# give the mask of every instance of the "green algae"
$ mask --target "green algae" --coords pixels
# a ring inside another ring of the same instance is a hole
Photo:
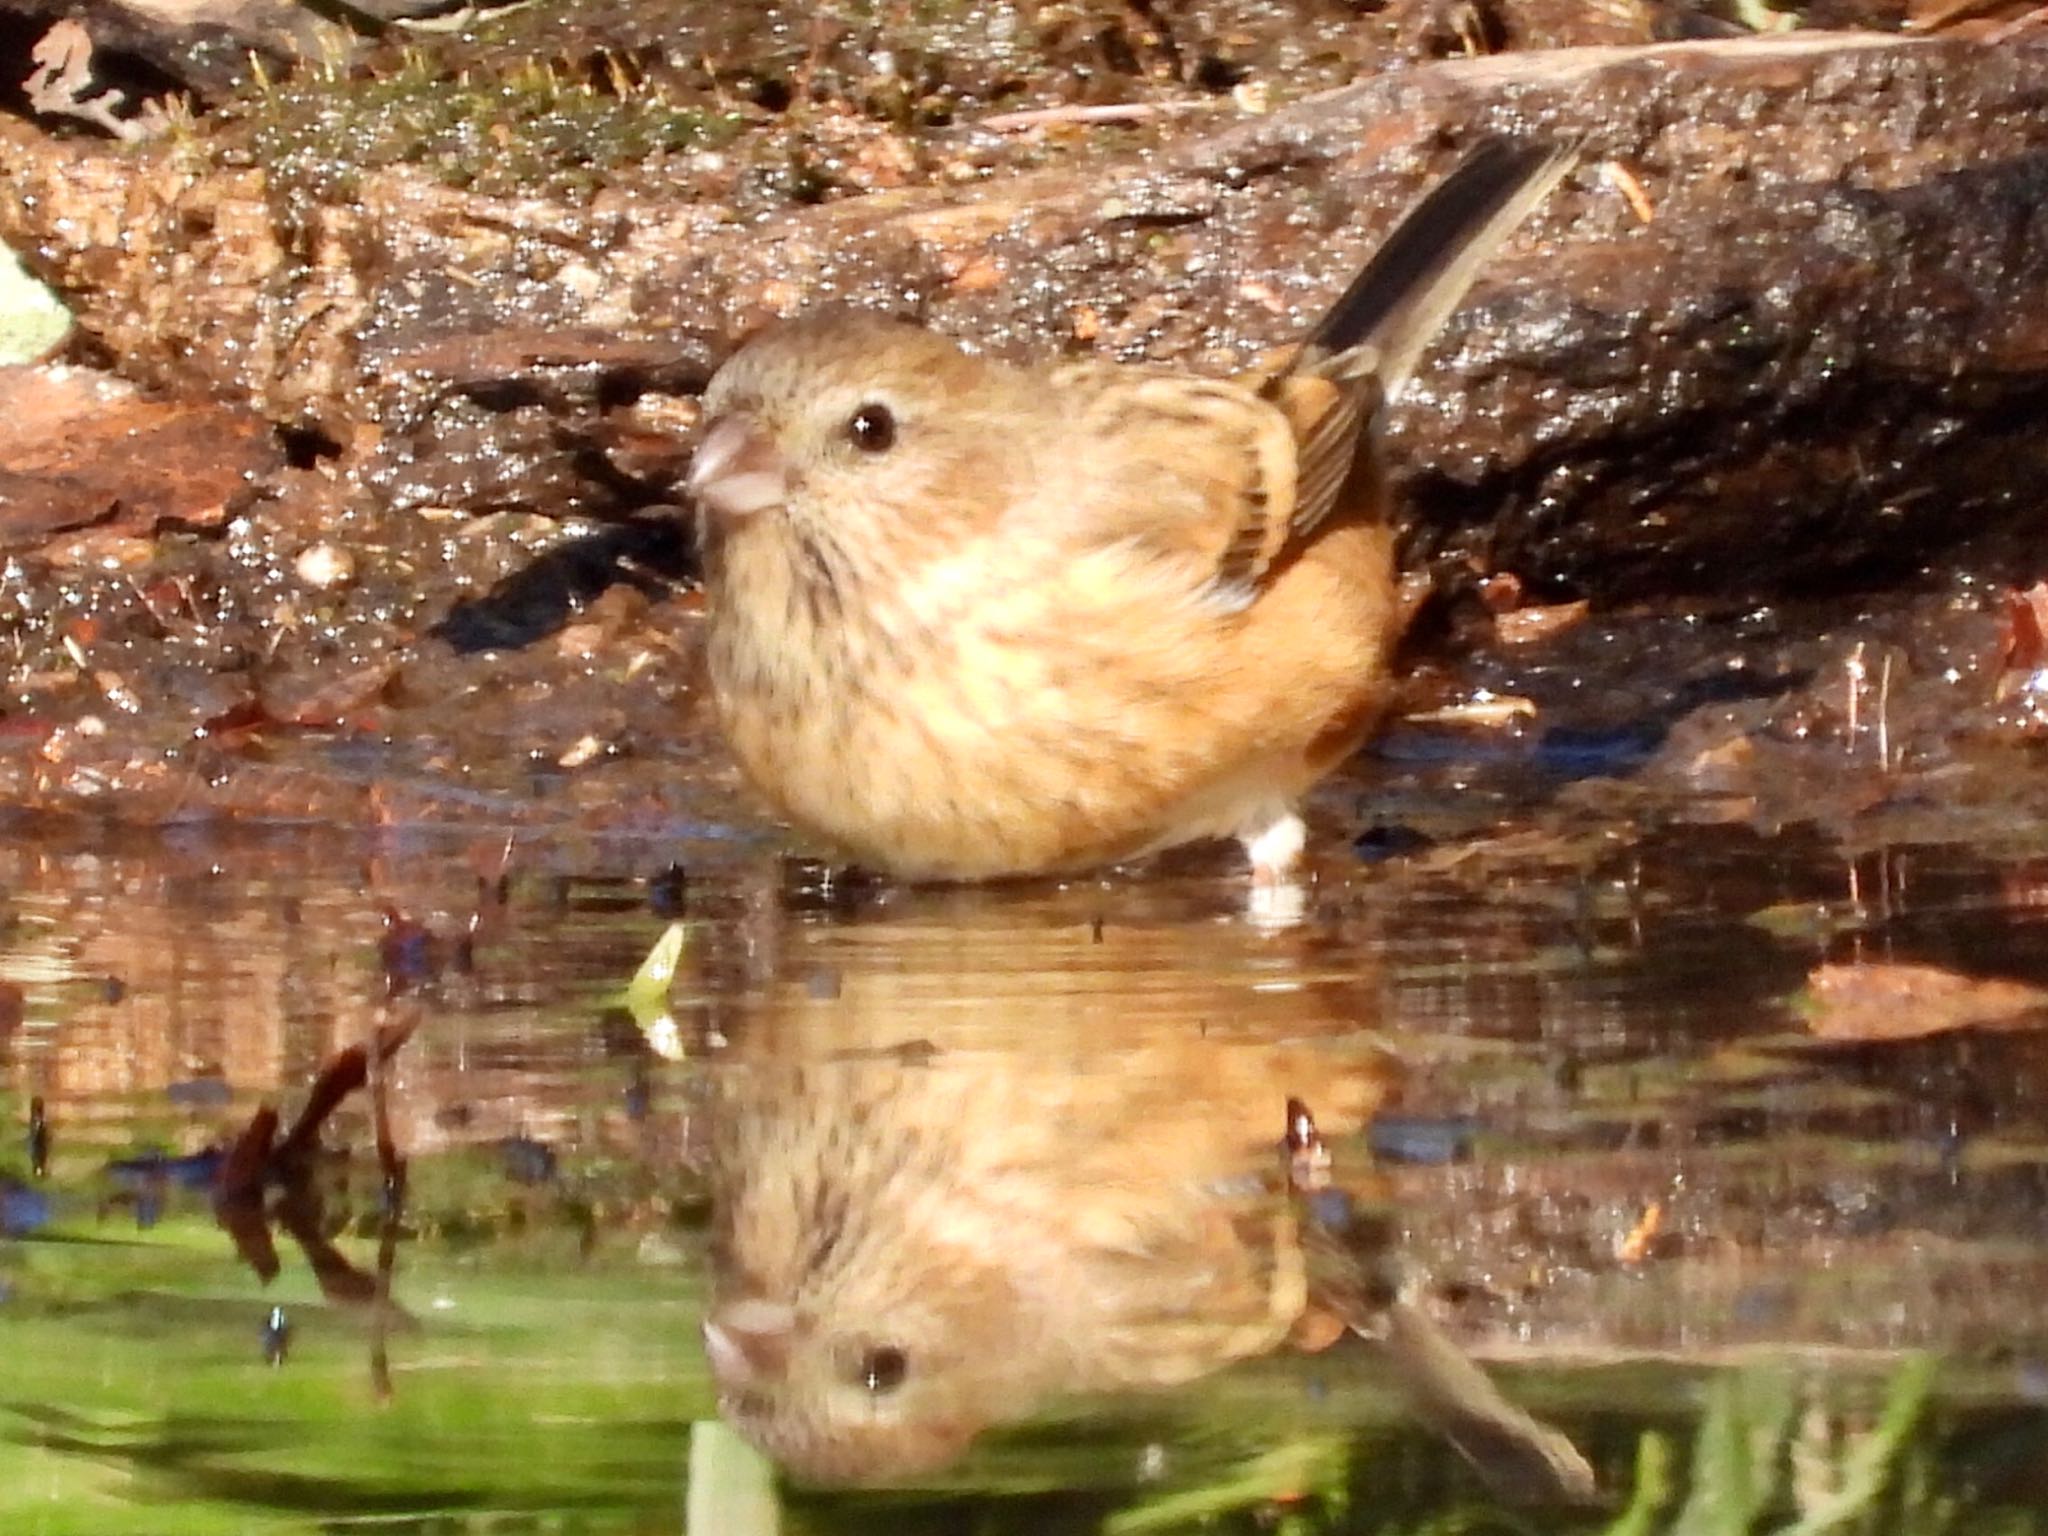
[[[642,86],[622,71],[603,82],[574,78],[546,62],[522,61],[500,74],[470,72],[452,77],[430,53],[409,49],[394,69],[349,75],[323,70],[283,83],[266,81],[242,108],[244,133],[220,141],[224,160],[262,167],[290,205],[350,203],[366,173],[401,166],[417,167],[452,188],[498,197],[541,196],[575,201],[587,197],[621,172],[657,170],[667,157],[727,144],[743,126],[737,114],[711,106],[677,102],[659,88]]]

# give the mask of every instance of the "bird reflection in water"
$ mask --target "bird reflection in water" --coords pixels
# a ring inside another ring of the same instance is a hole
[[[792,983],[737,1029],[711,1103],[715,1202],[712,1300],[702,1330],[725,1417],[794,1476],[813,1483],[886,1482],[938,1469],[960,1457],[983,1430],[1029,1418],[1059,1397],[1173,1387],[1284,1346],[1315,1348],[1370,1320],[1392,1347],[1397,1369],[1412,1361],[1439,1382],[1418,1401],[1455,1438],[1513,1442],[1522,1425],[1581,1483],[1576,1453],[1509,1406],[1414,1313],[1387,1329],[1388,1293],[1372,1281],[1336,1191],[1304,1189],[1326,1178],[1318,1131],[1356,1131],[1390,1086],[1392,1065],[1358,1024],[1377,1016],[1375,986],[1351,972],[1318,980],[1309,937],[1293,965],[1239,925],[1181,923],[1094,939],[1089,921],[1033,923],[1046,914],[990,911],[970,900],[938,922],[894,921],[812,931],[806,960],[838,968],[836,996]]]

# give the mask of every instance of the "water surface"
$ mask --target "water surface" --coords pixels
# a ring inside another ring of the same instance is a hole
[[[1324,797],[1317,884],[1295,926],[1249,921],[1241,876],[1215,858],[1063,885],[924,892],[831,877],[758,841],[507,841],[499,834],[16,828],[0,855],[0,1528],[9,1532],[476,1531],[2028,1531],[2048,1527],[2048,1039],[2029,1010],[1919,1039],[1831,1038],[1804,989],[1820,964],[1908,964],[2048,984],[2044,859],[1940,839],[1844,854],[1830,838],[1553,806],[1453,828],[1347,786]],[[699,1324],[708,1306],[773,1285],[782,1264],[819,1318],[812,1396],[727,1400],[739,1424],[826,1480],[891,1473],[883,1487],[833,1488],[775,1474],[720,1417]],[[222,1217],[219,1157],[265,1103],[294,1115],[323,1064],[384,1028],[413,1026],[380,1085],[404,1196],[386,1193],[371,1091],[349,1095],[296,1188],[268,1187],[253,1228]],[[1512,1451],[1461,1441],[1386,1344],[1344,1330],[1400,1297],[1536,1428],[1566,1437],[1598,1479],[1591,1501],[1516,1485]],[[622,994],[652,945],[679,920],[685,943],[663,1009]],[[1313,1111],[1328,1164],[1292,1189],[1281,1141],[1290,1097]]]

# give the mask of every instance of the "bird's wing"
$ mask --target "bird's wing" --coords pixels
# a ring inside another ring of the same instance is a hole
[[[1296,490],[1287,525],[1273,542],[1261,574],[1291,542],[1307,538],[1325,521],[1358,470],[1364,511],[1379,515],[1377,463],[1360,466],[1360,459],[1376,453],[1371,432],[1385,397],[1378,374],[1367,367],[1348,377],[1334,378],[1315,372],[1291,372],[1271,381],[1264,391],[1288,424],[1296,451]]]
[[[1129,539],[1188,564],[1210,593],[1232,606],[1248,605],[1269,573],[1343,505],[1348,516],[1383,516],[1383,476],[1372,438],[1384,400],[1410,376],[1424,348],[1469,289],[1481,266],[1574,163],[1577,149],[1494,140],[1483,141],[1404,216],[1280,373],[1231,381],[1082,361],[1055,369],[1053,383],[1081,404],[1080,432],[1094,440],[1081,468],[1102,477],[1087,494],[1088,538]]]
[[[1489,258],[1577,161],[1579,146],[1526,143],[1494,137],[1482,141],[1407,211],[1307,338],[1285,371],[1268,382],[1263,391],[1289,417],[1300,443],[1299,485],[1289,534],[1297,538],[1309,536],[1337,503],[1357,467],[1359,494],[1376,501],[1380,480],[1372,439],[1380,407],[1411,376],[1425,348],[1462,301]]]
[[[1084,538],[1095,544],[1130,542],[1187,566],[1192,575],[1234,606],[1249,601],[1278,551],[1286,544],[1295,515],[1301,446],[1284,407],[1233,381],[1169,371],[1085,362],[1059,368],[1052,385],[1079,406],[1073,469],[1086,480]]]

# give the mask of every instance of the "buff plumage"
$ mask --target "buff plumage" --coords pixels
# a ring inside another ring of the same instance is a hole
[[[709,667],[720,718],[746,777],[798,829],[866,865],[914,879],[978,879],[1095,867],[1208,837],[1239,838],[1261,879],[1284,879],[1302,851],[1299,796],[1359,746],[1384,709],[1402,619],[1375,427],[1383,407],[1492,252],[1568,167],[1569,155],[1491,141],[1470,156],[1405,218],[1282,373],[1233,381],[1088,361],[1022,368],[975,356],[919,328],[840,311],[780,324],[745,344],[711,381],[691,486],[699,505],[711,605]]]

